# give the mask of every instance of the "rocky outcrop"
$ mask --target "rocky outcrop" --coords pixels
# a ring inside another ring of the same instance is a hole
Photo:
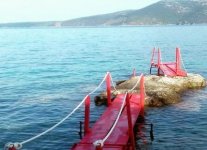
[[[177,103],[181,100],[181,97],[182,93],[190,89],[197,89],[202,88],[206,86],[206,82],[205,78],[198,74],[195,74],[189,73],[187,77],[170,77],[151,75],[146,75],[145,78],[145,93],[146,91],[145,105],[148,106],[156,107]],[[112,91],[114,98],[117,94],[124,93],[133,87],[136,83],[139,77],[133,77],[128,80],[120,82],[116,82],[118,83],[116,86],[117,91],[115,90]],[[106,93],[104,91],[99,97],[98,95],[95,99],[95,103],[98,105],[102,105],[100,104],[106,103]],[[137,93],[138,91],[139,93],[139,85],[137,85],[137,86],[133,92]]]

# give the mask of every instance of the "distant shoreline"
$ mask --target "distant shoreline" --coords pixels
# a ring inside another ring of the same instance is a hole
[[[41,21],[36,21],[8,22],[0,23],[0,28],[101,28],[122,27],[145,27],[176,26],[207,26],[207,14],[205,10],[207,10],[207,3],[204,1],[198,1],[192,0],[184,1],[176,0],[172,1],[162,0],[140,9],[134,10],[127,10],[104,14],[77,18],[66,20],[61,20]]]
[[[51,26],[29,26],[31,27],[23,26],[1,26],[1,23],[0,25],[0,29],[19,29],[17,28],[26,29],[33,29],[37,28],[36,29],[40,28],[43,29],[43,28],[47,29],[51,28],[49,29],[56,29],[73,28],[120,28],[137,27],[184,27],[201,26],[207,26],[207,23],[203,24],[191,24],[193,25],[187,24],[180,25],[172,24],[162,24],[146,25],[115,25],[99,26],[63,26],[59,27]]]

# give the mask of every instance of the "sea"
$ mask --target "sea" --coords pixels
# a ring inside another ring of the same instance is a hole
[[[4,150],[4,145],[9,142],[22,142],[43,132],[57,123],[70,113],[83,99],[87,94],[97,87],[107,72],[111,72],[114,82],[128,79],[131,75],[134,67],[138,76],[140,73],[149,74],[151,54],[153,47],[160,48],[162,52],[162,61],[175,61],[175,48],[180,47],[183,61],[183,68],[190,73],[197,73],[207,78],[207,25],[191,26],[151,26],[129,27],[101,27],[79,28],[0,28],[0,149]],[[146,122],[153,123],[154,129],[154,141],[150,141],[148,131],[145,132],[142,139],[138,141],[140,149],[159,150],[164,150],[168,149],[177,150],[203,150],[207,149],[207,87],[199,90],[191,90],[182,94],[182,100],[180,103],[158,108],[146,108],[145,111]],[[84,108],[82,105],[74,114],[61,124],[51,131],[34,140],[23,145],[23,150],[60,150],[69,149],[80,140],[79,132],[80,121],[83,121],[84,112]],[[97,95],[105,89],[105,84],[103,84],[98,91],[93,94],[91,98],[91,126],[98,119],[107,106],[94,106],[93,97]]]

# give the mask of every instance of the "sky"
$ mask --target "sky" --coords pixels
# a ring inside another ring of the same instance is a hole
[[[18,22],[45,21],[60,21],[72,19],[81,17],[109,13],[124,10],[135,9],[139,9],[151,4],[154,3],[158,2],[160,0],[0,0],[0,23]]]

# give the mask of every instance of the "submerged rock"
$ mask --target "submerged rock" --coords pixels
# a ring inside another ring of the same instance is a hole
[[[170,77],[151,75],[146,75],[145,78],[145,94],[146,92],[145,105],[148,106],[157,107],[165,105],[173,104],[178,103],[181,99],[181,94],[186,91],[190,89],[197,89],[202,88],[206,86],[206,82],[205,78],[198,74],[195,74],[189,73],[187,77],[178,77],[180,76],[174,77]],[[139,78],[140,77],[133,77],[128,80],[119,82],[118,81],[116,87],[117,91],[115,90],[112,91],[114,97],[118,94],[124,93],[132,88],[136,83]],[[95,102],[97,105],[106,104],[106,93],[104,92],[99,96],[95,97]],[[134,91],[131,92],[135,93],[139,93],[139,86],[138,84]]]

